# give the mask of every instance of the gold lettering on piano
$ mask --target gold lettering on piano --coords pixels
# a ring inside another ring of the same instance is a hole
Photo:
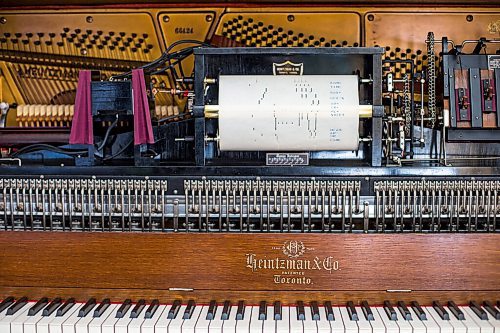
[[[280,247],[272,247],[272,250],[277,250],[281,251],[285,258],[278,256],[274,257],[260,256],[254,253],[246,253],[246,267],[252,270],[253,273],[257,273],[260,271],[275,271],[273,278],[273,283],[278,284],[296,284],[309,285],[314,283],[312,278],[307,276],[307,272],[318,271],[324,271],[330,274],[335,271],[340,270],[339,263],[333,256],[329,256],[321,257],[316,255],[308,257],[308,253],[313,252],[314,248],[306,247],[302,241],[287,241]]]

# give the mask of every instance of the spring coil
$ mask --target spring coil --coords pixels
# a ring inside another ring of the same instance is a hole
[[[433,32],[429,32],[427,38],[427,44],[428,64],[427,68],[428,78],[428,109],[431,119],[431,127],[434,128],[436,119],[436,85],[436,75],[435,52],[434,47],[435,41]]]
[[[410,93],[410,86],[409,77],[407,73],[403,78],[404,82],[403,95],[403,101],[405,121],[405,134],[408,138],[410,135],[411,117]]]

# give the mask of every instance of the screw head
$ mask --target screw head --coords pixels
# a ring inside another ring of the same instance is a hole
[[[7,19],[4,17],[0,17],[0,24],[6,24],[7,23]]]
[[[165,22],[165,23],[170,21],[170,17],[167,15],[163,17],[163,22]]]
[[[287,19],[289,22],[293,22],[295,20],[295,16],[293,15],[289,15],[288,14]]]
[[[472,22],[474,18],[473,15],[467,15],[466,18],[467,22]]]
[[[368,21],[373,21],[374,19],[374,15],[373,14],[369,14],[367,17]]]
[[[206,15],[205,19],[207,22],[211,22],[213,19],[214,18],[210,15]]]
[[[87,24],[88,23],[92,23],[93,21],[93,17],[91,16],[87,16],[86,19]]]

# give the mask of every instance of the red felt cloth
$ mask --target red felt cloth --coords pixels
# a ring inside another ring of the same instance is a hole
[[[132,71],[132,73],[133,106],[134,110],[134,145],[138,145],[147,143],[154,144],[154,138],[150,114],[145,84],[144,73],[142,69],[136,69]]]
[[[91,71],[87,70],[83,70],[79,72],[79,76],[74,109],[74,116],[73,118],[69,141],[70,144],[94,144],[93,131],[93,127],[91,111]]]

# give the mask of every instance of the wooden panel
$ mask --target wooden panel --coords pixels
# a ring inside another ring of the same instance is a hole
[[[116,289],[149,289],[190,288],[195,290],[232,291],[384,291],[389,290],[436,291],[500,291],[500,234],[406,234],[400,235],[370,234],[219,234],[181,233],[177,234],[133,233],[0,232],[0,287]],[[264,268],[277,264],[279,269]]]
[[[385,299],[394,302],[401,300],[407,302],[415,300],[422,305],[431,305],[434,300],[441,301],[444,305],[449,300],[453,300],[458,304],[468,304],[470,300],[490,300],[494,302],[500,298],[500,291],[476,291],[462,292],[452,291],[410,292],[359,291],[343,292],[319,291],[233,291],[215,290],[204,290],[189,292],[152,289],[98,289],[76,288],[47,288],[25,287],[6,287],[0,286],[0,300],[9,296],[21,297],[26,296],[33,301],[45,297],[53,298],[57,297],[68,298],[73,297],[80,302],[84,302],[92,297],[99,299],[110,298],[112,302],[120,302],[129,297],[133,300],[144,299],[148,300],[157,299],[162,303],[169,304],[178,299],[185,303],[193,298],[198,304],[207,304],[212,300],[223,301],[230,300],[234,303],[240,300],[245,300],[246,304],[252,304],[257,305],[261,301],[273,302],[279,300],[284,304],[294,304],[299,300],[307,302],[315,300],[319,302],[330,301],[334,304],[344,304],[348,301],[352,301],[358,304],[365,300],[374,305],[381,305]]]
[[[381,0],[332,0],[328,1],[320,0],[310,0],[306,3],[313,4],[327,4],[350,5],[354,4],[367,6],[386,5],[393,5],[398,4],[402,5],[411,4],[433,6],[442,4],[461,5],[469,6],[478,5],[494,6],[497,5],[496,0],[476,0],[472,1],[468,0]],[[194,3],[186,0],[169,1],[161,0],[148,0],[147,3],[158,3],[167,6],[183,4],[186,6],[198,6],[202,4],[211,5],[236,5],[271,4],[281,5],[286,4],[299,4],[303,5],[304,1],[295,0],[291,1],[279,0],[255,0],[238,3],[232,0],[220,0],[216,1],[210,0],[199,0]],[[137,0],[45,0],[42,4],[46,6],[51,5],[70,6],[81,5],[79,6],[100,5],[137,4]],[[41,2],[33,0],[4,0],[4,6],[35,6],[39,7]]]

